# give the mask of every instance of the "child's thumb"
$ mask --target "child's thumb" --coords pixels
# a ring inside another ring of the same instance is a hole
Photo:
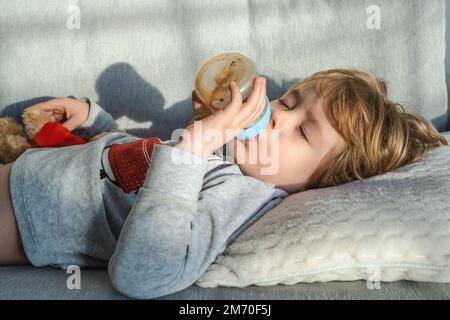
[[[70,131],[72,131],[71,132],[79,127],[79,124],[76,118],[77,117],[72,117],[62,124],[62,125]]]
[[[242,102],[241,97],[242,99],[241,94],[239,88],[235,81],[231,81],[229,84],[229,85],[231,92],[230,104],[237,106],[239,106]]]

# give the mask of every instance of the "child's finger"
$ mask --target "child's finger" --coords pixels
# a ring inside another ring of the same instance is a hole
[[[238,121],[242,122],[244,126],[248,123],[249,119],[259,108],[259,102],[258,102],[262,93],[262,78],[257,81],[255,79],[256,85],[253,89],[246,103],[246,107],[242,109],[238,117]]]
[[[72,131],[76,129],[79,125],[79,120],[74,116],[73,116],[70,118],[65,122],[62,125],[68,129],[70,131]]]
[[[262,78],[257,77],[255,81],[255,84],[249,97],[249,98],[245,104],[244,102],[244,107],[242,112],[240,116],[242,117],[242,121],[247,121],[248,119],[254,112],[258,107],[258,103],[259,97],[261,93],[262,83]]]
[[[229,83],[229,85],[231,92],[231,100],[227,107],[223,110],[236,114],[241,109],[242,101],[242,96],[240,92],[239,87],[236,83],[237,82],[233,81]]]
[[[47,111],[39,110],[41,115],[45,117],[46,117],[47,122],[48,121],[50,121],[54,122],[55,120],[55,119],[51,111]]]
[[[57,110],[53,110],[52,115],[55,119],[58,122],[64,120],[65,120],[66,116],[65,118],[65,111]]]
[[[259,77],[255,77],[255,79],[253,85],[252,90],[247,100],[244,104],[244,108],[249,107],[253,110],[252,106],[253,107],[256,106],[257,101],[259,98],[259,97],[261,90],[262,79]]]
[[[266,98],[266,90],[265,81],[262,82],[261,87],[262,87],[257,107],[254,110],[250,116],[250,123],[258,119],[265,109],[266,103],[267,103]]]

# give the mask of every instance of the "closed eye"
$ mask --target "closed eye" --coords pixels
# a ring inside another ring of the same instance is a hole
[[[299,129],[298,130],[301,136],[302,136],[308,141],[307,137],[303,128],[303,126],[299,126]],[[278,102],[284,106],[289,110],[292,110],[292,108],[290,108],[281,98],[277,100],[279,101]]]
[[[288,109],[291,110],[291,109],[281,98],[277,100],[279,101],[278,102],[284,106]]]

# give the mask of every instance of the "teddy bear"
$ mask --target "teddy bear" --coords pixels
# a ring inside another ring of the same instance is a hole
[[[36,147],[43,147],[44,145],[36,143],[36,138],[46,124],[53,124],[57,125],[59,130],[54,130],[56,126],[53,127],[53,132],[62,132],[66,134],[65,145],[70,145],[84,143],[99,139],[112,131],[102,132],[86,140],[82,139],[71,134],[50,115],[45,111],[27,108],[22,114],[22,119],[23,125],[19,123],[12,117],[6,117],[0,118],[0,164],[7,164],[14,161],[29,148]],[[67,138],[71,139],[70,140],[69,144]],[[63,130],[68,132],[61,131]]]
[[[22,114],[22,119],[23,125],[19,124],[13,117],[6,117],[0,118],[0,164],[7,164],[14,161],[29,148],[38,147],[48,147],[63,146],[86,143],[97,140],[105,136],[114,132],[125,132],[122,130],[105,131],[98,134],[85,140],[72,134],[59,123],[64,121],[64,119],[57,122],[55,118],[47,112],[40,110],[30,108],[26,108]],[[208,107],[204,105],[193,90],[192,93],[192,101],[193,115],[189,125],[190,125],[196,120],[200,120],[206,117],[211,113]],[[48,135],[64,135],[64,138],[59,136],[49,139]],[[54,124],[45,132],[42,131],[50,124]],[[53,144],[49,143],[53,138]]]

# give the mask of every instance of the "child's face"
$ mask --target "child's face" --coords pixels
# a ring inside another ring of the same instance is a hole
[[[317,168],[326,154],[331,151],[335,152],[343,147],[344,141],[332,126],[326,117],[324,109],[325,104],[322,97],[319,97],[316,91],[316,81],[304,83],[296,89],[287,92],[280,98],[292,111],[277,100],[271,101],[271,109],[272,113],[268,128],[258,135],[257,140],[244,142],[236,139],[233,147],[235,160],[244,174],[272,183],[290,193],[302,191],[308,179]],[[313,118],[317,118],[317,123],[313,123]],[[302,136],[302,128],[307,137]]]

